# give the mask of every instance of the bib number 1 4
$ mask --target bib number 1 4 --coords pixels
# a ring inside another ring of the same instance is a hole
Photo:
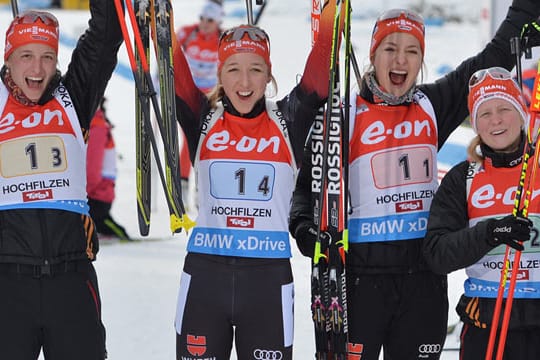
[[[275,175],[275,171],[274,167],[268,164],[241,162],[229,162],[223,161],[221,162],[214,162],[210,167],[210,182],[211,186],[210,191],[215,198],[228,199],[268,201],[272,198]]]

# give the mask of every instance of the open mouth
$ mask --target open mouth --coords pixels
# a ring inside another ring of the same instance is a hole
[[[25,77],[26,83],[29,88],[36,89],[40,88],[40,87],[43,82],[43,78],[39,77]]]
[[[250,97],[253,93],[253,91],[238,91],[237,94],[240,98],[246,98]]]
[[[389,77],[392,84],[398,86],[402,85],[405,83],[407,76],[407,72],[405,71],[392,71],[389,73]]]

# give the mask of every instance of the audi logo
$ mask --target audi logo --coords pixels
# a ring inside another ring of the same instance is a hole
[[[441,345],[439,344],[423,344],[419,346],[419,349],[418,349],[421,354],[435,354],[440,352],[441,350]]]
[[[281,351],[273,350],[266,350],[256,349],[253,354],[254,355],[254,359],[259,360],[280,360],[284,357],[283,356]]]

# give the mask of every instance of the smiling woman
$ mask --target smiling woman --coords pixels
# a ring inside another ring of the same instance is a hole
[[[301,83],[277,103],[266,98],[267,85],[275,87],[270,58],[270,40],[266,32],[257,26],[241,25],[224,31],[219,41],[218,52],[218,83],[208,98],[194,86],[184,54],[180,50],[175,53],[176,98],[178,119],[186,135],[192,159],[196,168],[199,197],[199,217],[190,237],[181,280],[175,326],[177,334],[177,359],[191,358],[194,345],[205,346],[205,358],[229,359],[234,337],[238,359],[251,359],[266,355],[291,360],[293,350],[293,288],[287,219],[297,166],[301,158],[305,139],[318,108],[327,97],[329,74],[324,69],[329,69],[331,37],[336,1],[331,0],[323,11],[319,37],[307,61]]]
[[[537,240],[539,211],[539,198],[527,195],[537,193],[540,186],[540,179],[534,176],[537,158],[530,155],[526,134],[529,114],[519,87],[507,69],[494,67],[480,70],[473,74],[469,83],[468,105],[471,113],[471,125],[478,135],[471,142],[468,151],[469,159],[454,166],[443,180],[433,200],[424,248],[427,262],[439,273],[446,273],[464,268],[468,277],[464,284],[464,292],[456,308],[458,314],[464,323],[461,339],[460,359],[469,360],[485,357],[490,332],[498,326],[492,320],[495,310],[501,270],[505,261],[505,245],[522,252],[521,260],[509,259],[510,263],[519,263],[518,274],[523,274],[516,284],[514,295],[517,299],[512,306],[508,299],[505,306],[513,307],[505,348],[504,359],[540,358],[540,347],[537,341],[521,341],[525,339],[540,339],[540,322],[537,317],[527,315],[539,312],[540,280],[537,267],[528,265],[540,262]],[[515,188],[519,178],[528,188]],[[521,202],[519,209],[515,209],[515,201]],[[509,291],[504,291],[504,297],[509,296]]]
[[[56,68],[58,48],[58,21],[52,14],[34,11],[15,18],[6,32],[6,43],[4,57],[6,71],[5,76],[8,82],[13,84],[18,91],[18,100],[31,104],[37,102],[54,76],[57,72]]]
[[[23,45],[13,51],[5,63],[11,77],[13,81],[30,101],[36,103],[41,97],[49,83],[56,74],[57,54],[50,46],[37,43]]]
[[[121,43],[121,34],[113,3],[107,0],[91,0],[92,6],[90,26],[74,51],[68,71],[62,76],[57,69],[59,26],[57,19],[51,13],[36,11],[23,12],[12,20],[6,32],[4,56],[4,65],[0,72],[0,113],[3,119],[0,134],[0,188],[5,190],[0,198],[0,288],[11,296],[0,296],[0,359],[36,359],[42,349],[45,359],[66,360],[70,359],[101,360],[106,359],[105,334],[101,319],[101,304],[96,275],[93,265],[99,247],[93,222],[89,215],[87,202],[85,165],[86,143],[90,122],[116,64],[116,54]]]

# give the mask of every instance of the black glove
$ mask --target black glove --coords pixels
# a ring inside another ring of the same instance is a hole
[[[514,215],[509,215],[501,219],[490,219],[487,226],[488,233],[487,242],[493,246],[497,246],[501,244],[505,244],[519,251],[521,251],[525,248],[517,242],[530,240],[530,235],[533,225],[532,221],[526,218],[513,216]]]
[[[522,29],[520,37],[521,37],[521,44],[522,50],[531,49],[529,48],[540,46],[540,18],[532,22],[525,24]]]
[[[315,245],[317,238],[317,230],[316,225],[309,221],[307,221],[300,224],[297,228],[294,236],[296,240],[297,245],[300,251],[304,256],[308,257],[313,258],[314,255]],[[321,239],[327,241],[331,240],[329,234],[325,232],[321,232]]]

